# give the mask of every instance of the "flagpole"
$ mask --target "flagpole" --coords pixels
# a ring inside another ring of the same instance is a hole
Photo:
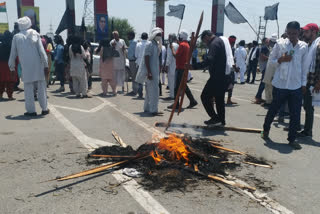
[[[251,28],[258,37],[258,38],[262,39],[260,37],[260,35],[258,35],[258,34],[249,22],[246,20],[246,21]]]
[[[181,19],[179,27],[177,37],[179,35],[182,23],[183,19]]]
[[[280,37],[279,24],[278,20],[277,18],[277,22],[278,34],[278,40]]]

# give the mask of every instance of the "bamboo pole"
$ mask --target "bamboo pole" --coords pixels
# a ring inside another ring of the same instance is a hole
[[[235,153],[235,154],[246,155],[245,153],[239,151],[226,148],[221,146],[216,146],[218,145],[211,144],[212,147],[222,150],[230,152]]]

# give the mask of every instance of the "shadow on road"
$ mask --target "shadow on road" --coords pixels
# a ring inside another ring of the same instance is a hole
[[[287,144],[275,142],[270,139],[269,140],[265,140],[265,144],[264,145],[269,148],[275,150],[276,150],[280,153],[284,154],[288,154],[292,153],[293,149],[292,147],[291,147]]]
[[[33,116],[33,117],[21,115],[15,116],[9,115],[5,117],[7,120],[16,120],[25,121],[30,120],[41,119],[45,117],[41,115]]]

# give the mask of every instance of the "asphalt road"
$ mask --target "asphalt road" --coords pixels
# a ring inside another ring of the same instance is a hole
[[[270,136],[273,142],[266,142],[261,139],[260,135],[227,131],[223,132],[206,131],[198,129],[182,128],[170,128],[171,131],[186,133],[196,137],[207,137],[223,141],[226,147],[239,150],[275,163],[272,169],[249,166],[244,166],[239,170],[233,171],[232,175],[254,186],[258,184],[268,188],[259,189],[263,197],[258,198],[244,191],[231,189],[217,182],[200,179],[183,191],[166,192],[162,189],[147,191],[139,183],[139,179],[134,179],[124,176],[120,171],[63,182],[41,182],[65,175],[88,169],[85,158],[89,150],[100,146],[116,144],[111,134],[112,130],[116,131],[127,144],[135,148],[151,139],[153,134],[160,134],[164,129],[154,129],[154,122],[166,122],[170,112],[164,109],[172,103],[161,99],[160,108],[165,114],[161,117],[150,117],[143,112],[143,101],[122,95],[106,98],[95,96],[91,99],[75,99],[68,92],[61,94],[54,93],[58,85],[49,87],[48,92],[51,114],[45,117],[38,117],[31,119],[22,116],[24,112],[23,92],[13,94],[18,100],[11,102],[0,102],[0,170],[0,213],[170,213],[260,213],[294,213],[319,213],[320,189],[319,151],[320,143],[319,125],[320,111],[316,109],[313,139],[309,138],[299,140],[303,148],[299,151],[292,150],[287,144],[287,132],[283,131],[283,127],[288,125],[288,118],[284,124],[273,123]],[[226,109],[227,125],[252,128],[261,128],[266,114],[266,109],[251,103],[258,87],[258,80],[255,85],[236,85],[233,99],[239,104]],[[201,91],[209,74],[193,70],[194,79],[189,85],[199,103],[194,109],[186,110],[179,116],[175,116],[174,123],[183,124],[202,125],[208,118],[200,102]],[[97,80],[93,86],[93,94],[101,93],[100,84]],[[163,97],[167,96],[165,88]],[[37,105],[39,114],[41,108]],[[304,113],[301,120],[304,121]],[[268,202],[266,198],[273,200]]]

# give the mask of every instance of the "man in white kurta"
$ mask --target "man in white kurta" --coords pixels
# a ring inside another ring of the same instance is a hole
[[[173,99],[174,99],[175,78],[176,64],[176,60],[172,53],[172,51],[169,47],[167,50],[167,52],[166,69],[168,77],[168,84],[170,92],[170,98]],[[169,36],[169,40],[172,44],[174,50],[176,53],[179,47],[179,46],[177,43],[177,38],[175,34],[170,34]]]
[[[117,31],[114,31],[113,34],[114,39],[110,42],[111,47],[112,46],[119,52],[120,56],[121,57],[114,57],[113,60],[113,68],[116,75],[116,79],[117,85],[122,87],[122,91],[124,94],[124,88],[125,76],[126,69],[125,71],[126,57],[126,51],[127,47],[125,41],[122,39],[120,39],[119,34]]]
[[[241,84],[245,84],[245,80],[244,76],[246,71],[246,62],[247,52],[245,48],[244,49],[245,43],[245,42],[243,39],[241,42],[240,40],[239,46],[236,50],[235,52],[235,56],[234,57],[236,62],[236,66],[240,69],[240,82]],[[238,77],[238,73],[236,73],[235,76],[235,81],[237,82]]]
[[[24,84],[25,105],[26,111],[25,116],[36,116],[35,102],[34,97],[34,87],[37,86],[37,95],[40,105],[42,109],[42,115],[45,115],[49,113],[47,106],[46,82],[45,77],[48,72],[48,64],[47,55],[43,47],[40,36],[35,30],[29,28],[32,26],[31,21],[28,17],[22,17],[18,21],[20,32],[14,36],[12,43],[11,53],[9,61],[9,66],[11,71],[15,71],[15,61],[18,56],[21,65],[22,71],[22,80]]]
[[[146,33],[142,33],[141,38],[142,40],[137,44],[135,52],[136,62],[137,70],[139,70],[139,66],[140,67],[143,60],[146,45],[149,41],[148,40],[148,34]],[[140,99],[144,98],[143,97],[143,84],[139,83],[138,82],[138,87],[139,88],[135,89],[138,94]]]
[[[144,61],[142,65],[146,71],[147,76],[146,85],[146,94],[144,106],[144,111],[150,113],[154,116],[158,115],[159,92],[160,62],[159,58],[162,45],[161,43],[162,39],[162,32],[163,32],[161,28],[156,28],[152,30],[151,35],[149,40],[150,42],[146,45],[144,57]]]

